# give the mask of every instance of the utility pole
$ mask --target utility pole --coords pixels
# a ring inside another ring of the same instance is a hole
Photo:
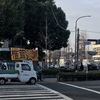
[[[77,38],[77,24],[78,20],[79,20],[86,17],[92,17],[89,15],[85,15],[87,16],[82,16],[78,18],[77,19],[75,22],[75,61],[74,65],[76,66],[77,62],[76,63],[77,58],[76,60],[77,56],[77,40],[76,42]]]
[[[80,36],[79,31],[79,27],[77,30],[77,67],[78,65],[79,53],[79,38]]]
[[[47,46],[48,40],[47,42],[48,37],[48,33],[47,32],[48,28],[47,23],[48,25],[47,20],[47,12],[46,15],[46,35],[45,40],[46,46],[45,44],[46,48],[46,67],[47,65]]]

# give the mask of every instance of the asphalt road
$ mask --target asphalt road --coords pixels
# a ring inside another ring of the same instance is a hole
[[[43,82],[37,82],[40,84],[52,89],[61,93],[73,99],[74,100],[100,100],[100,80],[98,81],[78,81],[74,82],[76,81],[72,82],[57,82],[56,79],[50,78],[52,79],[48,78],[50,79],[45,79],[45,81]]]
[[[9,82],[4,85],[0,85],[0,100],[73,100],[69,98],[56,91],[55,91],[44,86],[38,84],[32,85],[28,85],[24,83],[16,82]]]
[[[46,78],[44,82],[39,82],[35,85],[27,85],[24,83],[8,83],[5,85],[0,85],[0,100],[100,100],[100,81],[85,81],[63,82],[57,82],[55,78]],[[63,94],[65,95],[62,95]]]

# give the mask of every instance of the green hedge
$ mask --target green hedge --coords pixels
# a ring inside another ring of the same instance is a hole
[[[58,81],[79,81],[92,80],[100,80],[100,70],[89,71],[87,74],[85,71],[83,71],[75,72],[75,71],[63,69],[58,69],[53,68],[49,69],[43,69],[43,74],[44,72],[45,76],[50,76],[48,77],[52,76],[56,76]]]
[[[59,73],[59,69],[53,68],[49,69],[43,69],[43,73],[46,75],[57,75]]]
[[[89,71],[88,73],[84,72],[80,71],[82,72],[60,72],[58,75],[57,80],[60,81],[78,81],[91,80],[100,80],[100,70],[95,70],[97,71]]]

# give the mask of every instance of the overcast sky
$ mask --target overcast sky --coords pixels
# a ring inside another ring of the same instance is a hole
[[[79,17],[87,15],[91,15],[91,17],[87,17],[79,19],[77,23],[78,28],[81,30],[86,30],[87,38],[92,39],[100,39],[100,0],[54,0],[56,5],[58,6],[56,7],[61,7],[64,12],[66,15],[66,20],[68,20],[69,24],[68,23],[68,28],[70,31],[75,31],[75,22]],[[75,36],[74,34],[76,33],[72,32],[71,33],[70,37],[69,39],[71,43],[72,46],[74,46]],[[88,32],[90,31],[95,31],[93,32]]]

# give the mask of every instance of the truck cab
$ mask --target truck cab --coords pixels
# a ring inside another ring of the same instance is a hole
[[[32,64],[25,62],[16,62],[15,65],[15,70],[19,70],[19,73],[18,78],[21,82],[25,82],[33,84],[36,83],[37,78],[36,71],[34,69]]]

